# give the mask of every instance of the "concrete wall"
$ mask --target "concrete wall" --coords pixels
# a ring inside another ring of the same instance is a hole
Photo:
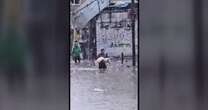
[[[108,29],[102,28],[101,27],[101,19],[99,15],[96,25],[96,29],[97,45],[97,52],[100,52],[100,49],[104,48],[109,55],[110,56],[120,56],[122,51],[123,53],[124,51],[124,55],[129,56],[133,55],[132,54],[132,31],[130,27],[129,26],[129,29],[127,25],[131,25],[130,19],[128,17],[128,12],[124,12],[120,13],[113,13],[111,19],[112,23],[104,23],[104,25],[109,25]],[[138,24],[138,20],[136,20],[135,27],[135,33],[136,39],[135,37],[136,47],[139,47],[138,46],[138,41],[137,43],[138,37],[138,32],[137,28]],[[109,14],[107,13],[101,15],[102,17],[102,22],[108,22],[110,21]],[[123,20],[124,21],[122,24],[123,27],[117,28],[113,28],[115,24],[115,22],[119,22]],[[111,46],[112,43],[117,45],[122,44],[126,44],[126,46]]]

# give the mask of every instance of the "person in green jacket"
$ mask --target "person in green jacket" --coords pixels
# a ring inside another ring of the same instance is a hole
[[[79,64],[81,59],[80,58],[81,48],[79,46],[77,41],[76,40],[73,48],[72,51],[72,56],[76,64],[78,60]]]

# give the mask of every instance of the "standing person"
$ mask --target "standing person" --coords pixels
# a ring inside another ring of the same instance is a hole
[[[79,31],[76,27],[75,32],[75,41],[79,41],[81,37],[80,29]]]
[[[74,48],[73,46],[72,52],[72,56],[76,64],[78,60],[79,64],[81,59],[80,58],[81,49],[78,44],[78,41],[75,41]]]
[[[79,41],[81,50],[82,56],[82,58],[85,59],[87,58],[86,47],[87,49],[87,40],[88,36],[87,29],[86,28],[82,29],[81,33],[82,31],[81,35],[80,42]]]

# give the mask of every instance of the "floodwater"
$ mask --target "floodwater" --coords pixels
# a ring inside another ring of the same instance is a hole
[[[70,99],[71,106],[71,110],[137,110],[137,94],[138,94],[137,90],[138,84],[137,86],[138,81],[136,71],[133,71],[134,69],[126,65],[122,65],[118,62],[114,62],[109,65],[107,70],[103,72],[98,71],[95,66],[88,67],[85,65],[81,64],[83,68],[78,68],[76,67],[81,65],[76,65],[72,64],[71,67],[71,101]]]

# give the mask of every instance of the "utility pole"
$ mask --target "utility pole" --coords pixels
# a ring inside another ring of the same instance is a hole
[[[89,28],[90,36],[89,41],[90,39],[90,46],[89,47],[91,56],[91,60],[94,60],[96,56],[96,17],[92,19],[91,19]]]
[[[131,19],[132,33],[132,59],[133,63],[132,61],[134,67],[135,65],[136,67],[136,54],[135,50],[136,52],[135,45],[135,15],[134,4],[135,4],[134,0],[131,0]]]

